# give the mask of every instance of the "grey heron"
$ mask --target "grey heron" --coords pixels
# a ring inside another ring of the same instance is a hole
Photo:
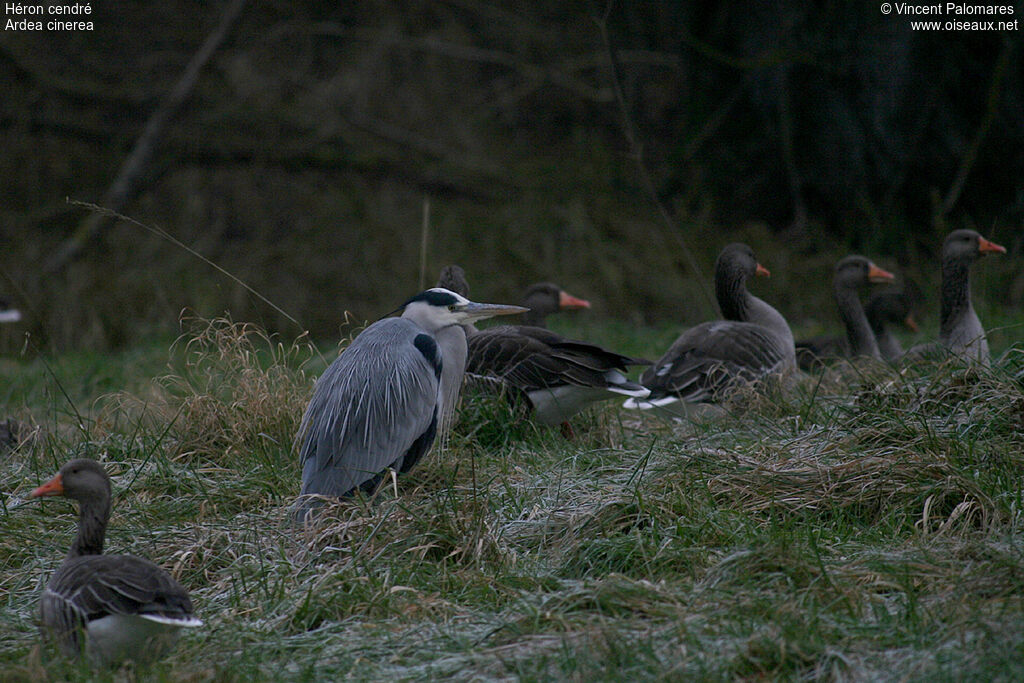
[[[746,281],[755,275],[770,276],[769,271],[757,261],[751,248],[745,244],[733,243],[724,248],[716,261],[715,276],[716,297],[725,320],[705,322],[690,328],[680,336],[657,362],[643,373],[639,381],[651,391],[648,399],[628,399],[624,407],[644,410],[668,406],[688,412],[685,404],[714,403],[738,381],[753,381],[770,374],[787,374],[796,369],[794,340],[788,323],[776,309],[747,290]]]
[[[460,347],[449,343],[459,335],[446,336],[443,331],[497,315],[519,314],[526,310],[519,306],[476,303],[448,290],[435,287],[412,297],[402,307],[402,316],[379,320],[362,331],[317,380],[313,395],[304,414],[297,437],[301,444],[302,496],[344,497],[359,488],[370,493],[380,482],[388,468],[404,474],[426,454],[434,442],[448,392],[446,382],[461,383],[462,378],[443,375],[444,365],[459,362]],[[301,520],[314,502],[306,497],[297,509]]]
[[[538,423],[549,425],[564,423],[573,415],[595,401],[624,396],[639,398],[647,396],[649,391],[625,376],[628,366],[650,364],[645,360],[628,357],[585,342],[569,339],[543,328],[529,325],[504,325],[478,330],[474,326],[466,325],[468,356],[465,373],[479,386],[498,386],[526,398]],[[551,313],[562,308],[586,308],[590,303],[566,293],[557,285],[542,283],[528,288],[524,302],[540,306],[542,311]],[[463,270],[457,266],[448,266],[442,272],[440,281],[467,293],[469,286]]]
[[[985,239],[975,231],[967,229],[959,229],[951,232],[945,239],[941,254],[941,288],[940,333],[938,343],[924,344],[911,348],[903,358],[910,359],[944,353],[963,357],[968,361],[988,365],[991,360],[985,332],[971,301],[969,274],[970,267],[977,259],[990,253],[1006,253],[1005,247]]]
[[[50,481],[32,491],[31,497],[63,496],[78,501],[80,509],[77,536],[62,564],[48,582],[40,601],[41,628],[45,636],[55,640],[66,656],[75,657],[84,654],[96,665],[109,665],[125,659],[148,660],[160,655],[174,643],[181,628],[202,626],[202,621],[195,617],[188,592],[164,570],[149,560],[131,555],[103,555],[103,546],[110,510],[111,485],[109,477],[101,464],[88,458],[69,461]]]

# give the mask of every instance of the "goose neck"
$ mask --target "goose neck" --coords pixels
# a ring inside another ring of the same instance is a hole
[[[868,321],[856,290],[847,286],[836,285],[834,292],[837,306],[845,327],[850,348],[851,356],[866,356],[878,359],[880,354],[877,342]]]
[[[969,264],[961,259],[950,259],[942,263],[940,334],[949,334],[972,309],[970,297],[969,270]]]
[[[749,318],[750,309],[753,297],[746,288],[744,279],[731,272],[717,272],[715,280],[716,297],[724,319],[747,322]]]
[[[76,557],[84,555],[102,555],[106,529],[110,514],[110,503],[109,498],[90,498],[80,502],[80,511],[77,535],[68,553],[68,558]]]

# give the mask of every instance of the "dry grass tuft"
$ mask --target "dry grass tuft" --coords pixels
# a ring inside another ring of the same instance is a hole
[[[830,464],[813,459],[797,458],[776,462],[765,462],[743,455],[736,455],[733,460],[734,468],[710,478],[708,485],[718,498],[749,512],[779,512],[795,514],[852,512],[869,522],[898,508],[915,515],[922,530],[948,530],[953,526],[974,523],[984,524],[995,513],[992,500],[976,485],[947,463],[922,457],[910,452],[888,456],[871,456]]]
[[[232,464],[249,454],[289,448],[311,392],[312,381],[302,369],[302,364],[314,355],[315,349],[304,334],[286,346],[256,326],[220,318],[211,320],[191,319],[184,321],[193,328],[176,342],[184,342],[184,371],[158,379],[165,392],[165,403],[160,407],[161,419],[168,425],[176,443],[177,456],[187,458],[199,457],[219,463]]]

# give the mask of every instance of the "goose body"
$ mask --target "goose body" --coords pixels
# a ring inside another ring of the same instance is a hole
[[[650,364],[645,360],[632,358],[609,351],[597,345],[569,339],[537,325],[505,325],[479,330],[474,325],[463,325],[467,339],[468,352],[466,375],[477,387],[508,392],[526,398],[537,422],[547,425],[563,423],[591,403],[621,396],[642,398],[650,393],[643,386],[628,379],[625,374],[629,366]],[[559,310],[589,308],[591,303],[573,296],[553,283],[538,283],[527,289],[522,302],[531,309],[524,317],[542,324],[546,316]],[[453,265],[442,270],[439,282],[464,296],[470,291],[463,268]]]
[[[542,328],[527,326],[500,326],[468,333],[469,357],[466,370],[468,376],[497,380],[527,398],[539,423],[549,425],[562,423],[591,403],[619,396],[643,398],[650,393],[645,387],[628,379],[625,374],[629,366],[648,364],[645,360],[628,357],[585,342],[572,340]]]
[[[650,397],[644,400],[630,399],[624,405],[628,408],[648,409],[682,403],[716,402],[728,390],[739,383],[754,381],[771,374],[787,374],[796,368],[794,340],[788,324],[776,309],[747,291],[745,282],[756,274],[767,276],[769,272],[756,261],[752,250],[746,245],[735,243],[725,247],[717,260],[715,278],[716,294],[724,319],[702,323],[685,331],[656,363],[644,372],[640,382],[651,391]]]
[[[149,660],[164,654],[175,642],[181,628],[199,627],[203,622],[194,615],[190,598],[186,590],[165,571],[149,560],[131,555],[102,555],[106,527],[110,512],[110,480],[103,467],[94,460],[78,459],[67,463],[55,477],[32,492],[31,497],[64,496],[78,500],[80,507],[79,532],[63,563],[50,579],[40,600],[41,628],[45,637],[55,639],[63,653],[71,658],[85,654],[93,664],[106,666],[126,659]]]

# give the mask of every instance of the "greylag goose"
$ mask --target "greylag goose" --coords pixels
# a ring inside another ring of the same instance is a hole
[[[625,373],[630,366],[649,365],[651,361],[611,352],[595,344],[569,339],[540,327],[525,325],[505,325],[480,331],[474,325],[464,325],[469,351],[465,375],[479,387],[497,387],[511,391],[511,395],[525,397],[538,422],[545,425],[562,424],[593,402],[618,396],[642,397],[648,395],[645,388],[627,378]],[[562,308],[589,308],[590,303],[566,293],[556,285],[541,284],[528,287],[523,301],[539,306],[548,314]],[[465,296],[470,292],[465,271],[456,264],[441,269],[440,282]]]
[[[502,388],[526,398],[537,421],[546,425],[563,423],[590,403],[619,396],[644,397],[649,392],[643,387],[625,377],[628,366],[650,364],[647,360],[637,359],[608,351],[599,346],[569,339],[540,327],[529,325],[504,325],[481,330],[472,325],[463,325],[468,343],[467,375],[477,386]],[[588,308],[590,303],[566,293],[554,284],[542,283],[529,287],[523,301],[538,306],[547,314],[561,309]],[[463,269],[457,266],[449,266],[442,270],[439,284],[444,283],[465,296],[470,288]]]
[[[974,230],[960,229],[952,232],[945,238],[941,254],[941,299],[939,344],[926,344],[913,347],[905,357],[909,359],[931,355],[941,350],[984,365],[989,365],[990,356],[985,332],[971,302],[969,275],[970,266],[980,257],[990,253],[1006,253],[1005,248],[984,238]]]
[[[865,307],[865,313],[876,339],[882,359],[891,362],[898,360],[904,353],[902,346],[892,331],[891,325],[902,325],[915,334],[919,329],[913,314],[912,298],[905,292],[895,291],[884,291],[876,293],[870,297]]]
[[[23,318],[21,312],[17,309],[12,307],[7,300],[0,299],[0,323],[12,323],[20,321]]]
[[[624,407],[645,409],[670,406],[681,402],[689,404],[716,402],[735,382],[749,382],[774,373],[787,374],[796,368],[794,339],[787,323],[778,310],[747,291],[746,280],[755,275],[769,276],[769,271],[757,262],[751,247],[735,242],[725,247],[716,261],[715,276],[716,297],[725,320],[701,323],[685,331],[659,360],[641,376],[641,383],[652,392],[647,400],[627,400]]]
[[[891,326],[900,325],[913,332],[918,332],[918,327],[913,315],[913,309],[916,301],[909,287],[903,291],[893,290],[876,292],[871,295],[864,306],[864,312],[876,340],[882,359],[889,361],[894,361],[904,354],[899,341],[892,332]],[[824,335],[796,341],[796,354],[799,367],[803,370],[814,370],[821,369],[827,360],[850,357],[850,347],[846,336]]]
[[[413,296],[403,305],[401,317],[380,319],[360,333],[316,382],[313,396],[303,416],[296,441],[301,442],[302,496],[346,496],[359,487],[370,493],[383,478],[388,467],[402,473],[412,468],[432,446],[447,392],[442,369],[447,362],[457,362],[458,347],[444,347],[446,337],[437,334],[445,329],[494,316],[523,313],[523,307],[475,303],[446,289],[434,288]],[[301,520],[316,502],[306,497],[297,509]],[[451,380],[461,382],[461,376]]]
[[[894,278],[892,274],[880,268],[863,256],[851,255],[840,260],[836,267],[833,282],[834,297],[847,334],[847,343],[851,357],[865,357],[880,359],[881,355],[875,335],[866,316],[858,292],[870,283],[890,282]]]
[[[588,309],[592,306],[589,301],[575,297],[553,283],[537,283],[528,287],[523,296],[522,305],[530,309],[527,313],[522,314],[522,324],[537,327],[546,327],[546,316],[562,310]]]
[[[190,598],[185,589],[164,570],[148,560],[130,555],[102,555],[106,528],[110,513],[111,486],[109,477],[100,463],[85,458],[69,461],[50,481],[32,491],[31,497],[63,496],[78,501],[80,509],[77,535],[64,561],[48,582],[40,602],[41,624],[44,636],[55,639],[69,658],[84,654],[96,665],[109,665],[127,659],[152,659],[162,654],[173,645],[181,628],[201,626],[202,622],[194,614]]]

